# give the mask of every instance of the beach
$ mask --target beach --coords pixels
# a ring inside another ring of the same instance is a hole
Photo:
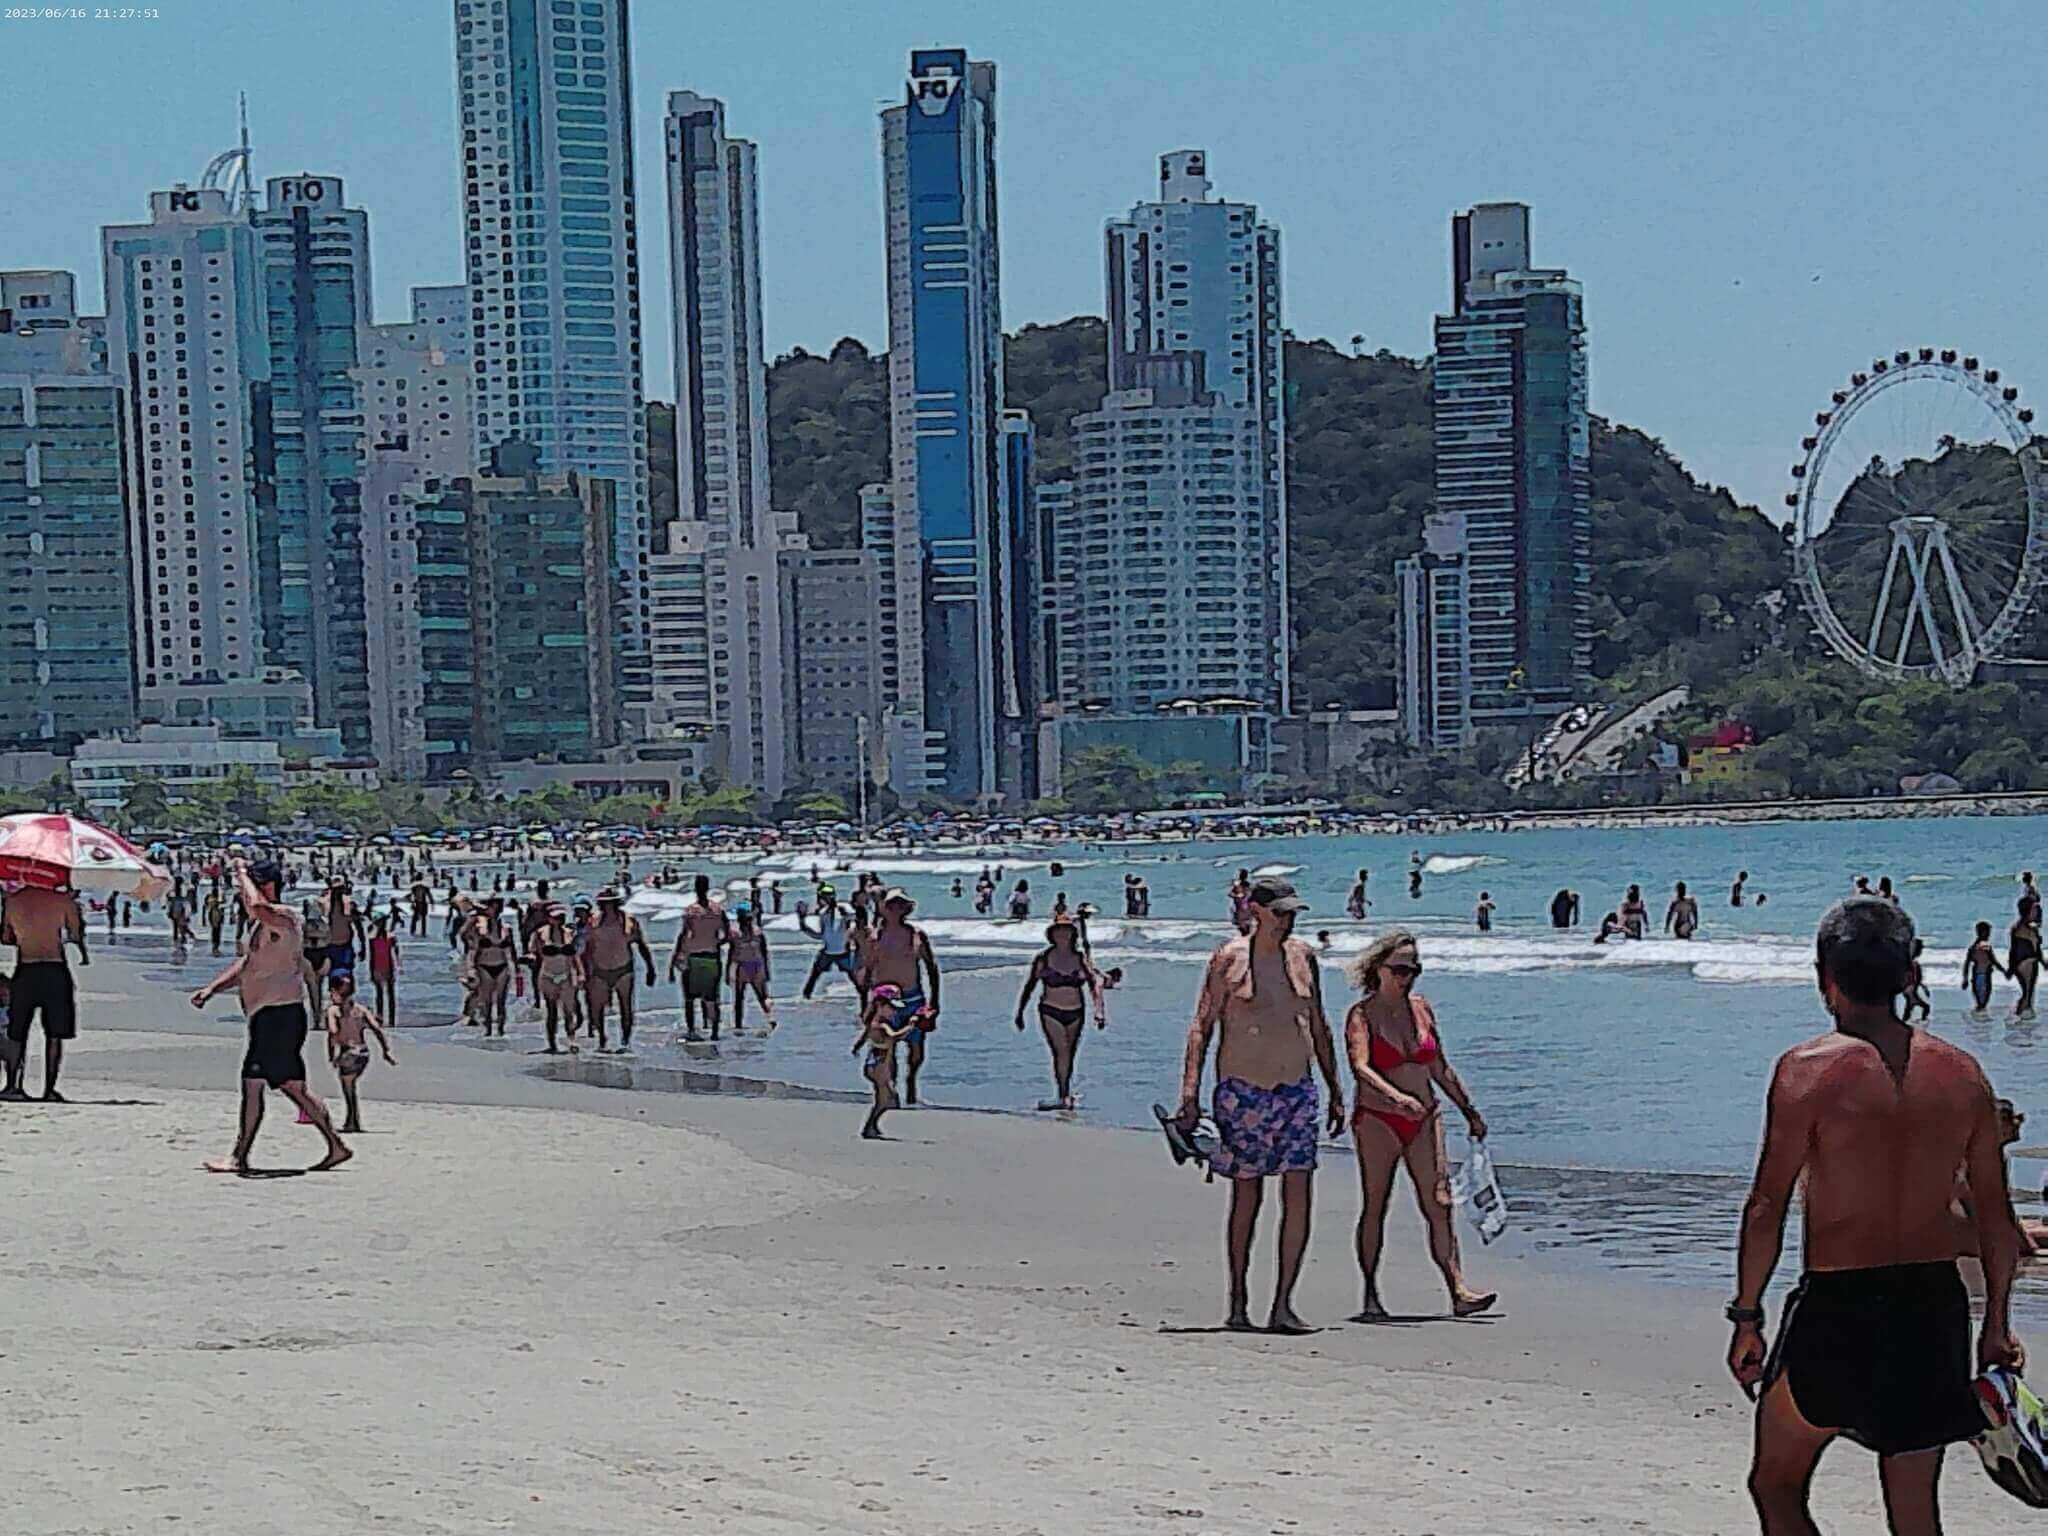
[[[104,954],[82,977],[85,1027],[65,1073],[72,1107],[7,1106],[8,1294],[22,1299],[0,1327],[0,1402],[37,1448],[10,1459],[10,1528],[39,1535],[179,1528],[254,1533],[385,1527],[404,1531],[1057,1532],[1723,1532],[1746,1527],[1747,1408],[1724,1371],[1720,1291],[1573,1272],[1467,1238],[1474,1278],[1505,1293],[1497,1318],[1449,1323],[1411,1203],[1397,1196],[1383,1287],[1403,1325],[1334,1327],[1301,1341],[1220,1333],[1222,1189],[1172,1167],[1156,1136],[1007,1115],[909,1110],[890,1119],[891,1142],[861,1144],[853,1104],[609,1090],[533,1077],[530,1060],[400,1036],[398,1067],[372,1070],[355,1161],[335,1175],[237,1180],[198,1171],[230,1141],[241,1030],[224,1003],[202,1019],[156,970]],[[1356,1308],[1355,1173],[1340,1150],[1327,1156],[1300,1310],[1327,1324]],[[1842,1448],[1826,1463],[1815,1500],[1827,1528],[1872,1529],[1880,1517],[1871,1458]],[[1951,1532],[2005,1529],[2016,1509],[1959,1450],[1943,1487]],[[317,1159],[317,1138],[273,1098],[256,1162],[302,1168]],[[1269,1294],[1271,1227],[1262,1231],[1254,1297]]]

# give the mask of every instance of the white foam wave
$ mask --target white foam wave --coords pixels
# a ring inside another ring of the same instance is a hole
[[[1475,869],[1503,865],[1508,860],[1494,855],[1454,855],[1432,854],[1425,859],[1422,866],[1424,874],[1439,875],[1461,874]]]
[[[863,872],[928,877],[977,876],[984,869],[1001,868],[1006,879],[1016,873],[1050,867],[1047,860],[1021,860],[999,853],[983,858],[919,858],[894,855],[847,857],[843,852],[836,855],[776,855],[776,863],[764,863],[761,868],[791,871],[784,878],[808,878],[813,866],[824,880]],[[1081,868],[1088,862],[1078,860],[1064,862],[1063,869]]]
[[[1280,863],[1268,863],[1253,868],[1250,872],[1253,878],[1283,877],[1299,872],[1303,866],[1298,864]]]

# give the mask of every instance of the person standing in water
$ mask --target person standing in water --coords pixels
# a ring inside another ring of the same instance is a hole
[[[805,913],[800,906],[798,916],[800,931],[819,940],[820,949],[814,960],[801,993],[802,999],[809,1000],[818,982],[830,971],[838,971],[858,981],[847,913],[838,906],[835,888],[828,883],[817,886],[817,904],[813,914]],[[812,927],[811,918],[814,914],[816,926]]]
[[[1097,1029],[1107,1026],[1103,978],[1080,945],[1078,925],[1073,920],[1057,919],[1046,930],[1047,947],[1034,958],[1016,1006],[1015,1027],[1021,1033],[1025,1029],[1025,1011],[1035,990],[1044,987],[1037,1014],[1050,1051],[1056,1092],[1051,1107],[1067,1110],[1076,1108],[1072,1079],[1079,1043],[1091,1004]]]
[[[1369,870],[1360,867],[1346,902],[1347,915],[1354,921],[1364,921],[1371,907],[1367,892]]]
[[[1411,853],[1408,875],[1408,893],[1411,899],[1419,899],[1423,889],[1424,862],[1418,849]]]
[[[908,922],[915,903],[903,889],[888,889],[879,903],[880,923],[870,939],[862,963],[866,991],[885,984],[896,987],[898,995],[891,1022],[896,1028],[915,1023],[916,1028],[907,1038],[904,1101],[911,1106],[918,1104],[918,1078],[925,1059],[927,1035],[937,1029],[940,1012],[940,971],[926,932]]]
[[[720,1039],[722,972],[721,953],[730,936],[730,926],[722,906],[710,896],[710,877],[700,873],[694,877],[694,901],[685,909],[669,967],[670,980],[681,979],[686,1040],[699,1040],[700,1015],[712,1041]]]
[[[1625,937],[1636,941],[1644,938],[1647,924],[1647,909],[1639,884],[1631,884],[1628,888],[1620,913]]]
[[[221,954],[226,908],[220,889],[217,884],[210,887],[202,905],[202,913],[209,931],[211,955],[217,957]]]
[[[1575,892],[1561,888],[1553,897],[1550,907],[1551,920],[1554,928],[1565,929],[1575,926],[1579,919],[1579,898]]]
[[[427,931],[427,923],[431,897],[429,889],[424,880],[416,877],[411,883],[408,894],[410,906],[410,936],[423,937]]]
[[[1029,920],[1031,905],[1028,879],[1019,878],[1008,902],[1008,911],[1010,919],[1014,921]]]
[[[391,918],[381,916],[376,919],[368,945],[368,964],[374,991],[375,1013],[386,1029],[396,1029],[395,988],[399,965],[399,946],[391,931]]]
[[[1675,884],[1673,897],[1667,909],[1665,932],[1681,940],[1693,939],[1699,924],[1699,912],[1697,900],[1689,894],[1684,880]]]
[[[1981,920],[1975,926],[1975,938],[1964,957],[1962,986],[1972,993],[1975,1013],[1982,1015],[1987,1012],[1993,989],[1993,977],[2000,973],[2011,974],[2000,964],[1992,943],[1992,924]]]
[[[1351,1128],[1364,1196],[1355,1240],[1364,1289],[1362,1310],[1352,1320],[1373,1323],[1389,1318],[1377,1289],[1377,1270],[1383,1246],[1385,1216],[1397,1168],[1406,1165],[1428,1228],[1431,1253],[1446,1284],[1455,1317],[1467,1317],[1490,1309],[1498,1293],[1477,1293],[1466,1283],[1461,1265],[1448,1178],[1449,1165],[1437,1095],[1439,1089],[1463,1112],[1473,1141],[1485,1140],[1487,1125],[1445,1053],[1433,1009],[1414,989],[1423,969],[1415,936],[1398,931],[1380,938],[1356,962],[1352,974],[1363,996],[1346,1013],[1345,1042],[1358,1096]]]
[[[1745,903],[1745,888],[1749,877],[1747,870],[1740,870],[1731,887],[1730,894],[1730,906],[1735,907],[1742,907]]]
[[[1228,910],[1232,924],[1240,934],[1249,934],[1252,926],[1249,896],[1251,885],[1249,870],[1240,868],[1228,891]]]
[[[733,999],[734,1033],[744,1033],[744,1016],[747,997],[751,991],[758,1003],[768,1031],[773,1032],[777,1023],[776,1012],[768,993],[771,976],[769,948],[764,928],[756,920],[756,907],[750,902],[742,902],[735,911],[736,928],[730,939],[728,951]]]
[[[2010,930],[2006,972],[2020,986],[2020,996],[2015,1005],[2015,1018],[2031,1018],[2034,1013],[2034,997],[2043,954],[2039,904],[2021,897],[2016,918]]]
[[[1478,931],[1482,933],[1490,932],[1492,928],[1492,917],[1496,907],[1488,891],[1482,891],[1475,909],[1475,923]]]
[[[589,1027],[601,1054],[609,1051],[606,1023],[607,1010],[616,1002],[620,1015],[621,1050],[630,1049],[634,1017],[635,977],[635,951],[645,967],[645,984],[652,988],[656,979],[653,959],[639,922],[623,910],[623,899],[617,889],[608,886],[598,892],[598,916],[585,935],[581,958],[585,975]]]
[[[1995,1101],[1983,1071],[1969,1053],[1900,1019],[1897,1004],[1917,980],[1911,918],[1895,904],[1873,897],[1840,902],[1821,919],[1816,942],[1818,987],[1835,1027],[1780,1056],[1769,1088],[1762,1150],[1742,1221],[1728,1363],[1736,1382],[1757,1401],[1750,1489],[1765,1536],[1816,1531],[1807,1503],[1819,1458],[1844,1433],[1876,1453],[1890,1529],[1922,1536],[1941,1530],[1937,1492],[1944,1448],[1986,1428],[1972,1385],[1970,1300],[1957,1268],[1959,1245],[1952,1202],[1957,1168],[1964,1169],[1986,1277],[1975,1365],[2023,1369],[2026,1354],[2010,1328],[2010,1295],[2018,1255]],[[1804,1275],[1783,1304],[1775,1346],[1767,1345],[1763,1302],[1796,1191],[1805,1210]]]
[[[560,1054],[559,1034],[565,1029],[573,1054],[581,1020],[581,995],[585,986],[577,936],[568,928],[560,904],[552,904],[546,909],[544,925],[535,932],[531,950],[536,966],[536,995],[543,1011],[548,1054]]]
[[[1319,1118],[1311,1061],[1319,1068],[1329,1093],[1327,1127],[1333,1136],[1345,1125],[1344,1095],[1321,995],[1319,969],[1312,945],[1292,936],[1295,920],[1307,906],[1285,880],[1261,879],[1251,889],[1253,932],[1226,940],[1209,962],[1188,1037],[1176,1123],[1190,1133],[1200,1120],[1200,1085],[1212,1038],[1217,1043],[1213,1113],[1220,1137],[1208,1169],[1231,1183],[1226,1246],[1229,1295],[1226,1328],[1251,1332],[1247,1269],[1267,1178],[1280,1178],[1282,1205],[1275,1290],[1267,1327],[1272,1333],[1299,1334],[1315,1331],[1293,1311],[1292,1296],[1309,1240]]]
[[[0,941],[17,949],[16,967],[7,992],[8,1014],[4,1039],[4,1088],[0,1088],[0,1099],[20,1101],[27,1097],[24,1086],[27,1043],[32,1025],[39,1016],[46,1044],[42,1099],[55,1103],[65,1102],[57,1087],[66,1042],[76,1037],[77,1017],[75,985],[65,952],[67,942],[78,950],[80,966],[90,965],[83,914],[73,893],[24,888],[4,896],[4,916],[0,916]]]
[[[250,867],[237,858],[233,866],[239,897],[252,923],[247,951],[211,982],[191,994],[192,1006],[203,1010],[216,994],[236,986],[248,1024],[248,1046],[241,1070],[242,1088],[238,1134],[231,1156],[206,1163],[208,1171],[246,1175],[253,1146],[262,1122],[266,1087],[283,1092],[326,1139],[326,1157],[311,1171],[326,1171],[340,1166],[353,1155],[337,1134],[322,1102],[307,1090],[303,1050],[308,1031],[303,978],[307,965],[299,916],[281,898],[284,871],[272,861]]]

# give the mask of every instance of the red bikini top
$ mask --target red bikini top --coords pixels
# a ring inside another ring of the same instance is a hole
[[[1434,1031],[1422,1025],[1418,1019],[1418,1043],[1413,1054],[1408,1054],[1375,1032],[1370,1036],[1369,1063],[1374,1072],[1385,1072],[1402,1065],[1429,1065],[1442,1055]]]

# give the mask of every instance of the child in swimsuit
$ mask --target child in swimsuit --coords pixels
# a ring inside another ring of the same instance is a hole
[[[345,971],[331,976],[326,1011],[329,1061],[339,1078],[347,1109],[343,1132],[361,1132],[357,1083],[371,1061],[366,1034],[375,1036],[386,1064],[395,1065],[388,1038],[376,1017],[357,1000],[353,974]]]
[[[1972,993],[1976,1013],[1987,1012],[1992,993],[1994,974],[2007,973],[1997,958],[1992,942],[1992,924],[1981,920],[1975,926],[1975,940],[1966,953],[1963,976],[1963,986]]]
[[[883,1139],[879,1127],[882,1116],[900,1103],[895,1088],[895,1047],[919,1026],[913,1022],[897,1026],[893,1021],[902,1002],[899,988],[884,982],[870,991],[852,1053],[857,1054],[865,1047],[868,1053],[862,1071],[873,1087],[874,1102],[860,1135],[865,1139]]]

